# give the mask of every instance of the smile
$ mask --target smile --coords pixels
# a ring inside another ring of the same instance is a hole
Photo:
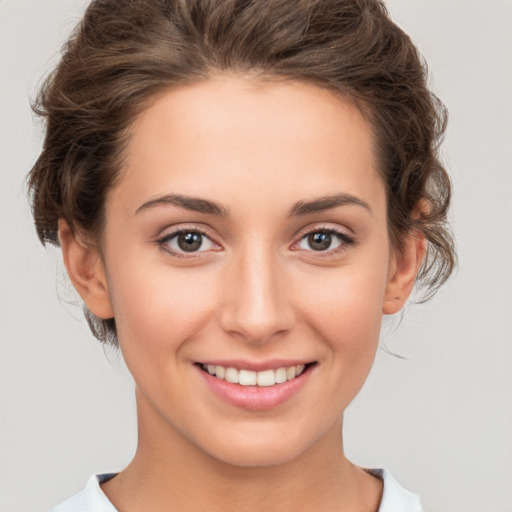
[[[221,399],[233,406],[254,412],[269,410],[283,405],[299,393],[310,379],[317,365],[317,361],[308,362],[300,361],[285,361],[271,361],[256,363],[248,361],[213,361],[195,363],[199,373],[210,390]]]
[[[277,384],[281,384],[299,377],[311,363],[304,365],[304,364],[278,368],[274,370],[270,369],[258,372],[244,369],[239,369],[232,367],[227,367],[209,364],[202,364],[200,368],[217,378],[233,384],[238,384],[242,386],[252,386],[269,387]]]

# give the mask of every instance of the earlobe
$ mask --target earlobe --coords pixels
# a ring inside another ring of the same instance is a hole
[[[395,314],[403,308],[413,289],[418,271],[422,263],[426,253],[427,247],[427,242],[422,233],[412,233],[405,242],[402,250],[393,256],[393,260],[390,269],[388,281],[382,310],[383,314]]]
[[[114,318],[114,314],[111,303],[104,265],[101,257],[96,247],[88,244],[76,234],[64,219],[59,219],[59,238],[66,270],[73,285],[90,311],[99,318],[106,319]]]

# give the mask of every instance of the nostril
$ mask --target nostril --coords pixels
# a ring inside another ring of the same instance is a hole
[[[229,286],[226,282],[226,296],[223,302],[220,318],[221,327],[226,332],[232,335],[237,335],[248,342],[258,344],[273,340],[278,336],[282,336],[293,328],[295,316],[290,298],[288,294],[289,287],[283,281],[283,275],[279,272],[275,262],[256,258],[252,255],[251,261],[245,260],[245,265],[235,269],[232,276],[228,277]]]

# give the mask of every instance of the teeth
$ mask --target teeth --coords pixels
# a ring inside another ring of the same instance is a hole
[[[225,372],[225,377],[224,377],[227,382],[234,383],[239,383],[239,371],[234,368],[227,368]]]
[[[305,365],[299,365],[288,367],[282,367],[275,370],[268,370],[257,372],[243,369],[239,370],[235,368],[231,367],[226,368],[221,366],[208,364],[208,365],[203,364],[202,367],[210,374],[231,383],[239,384],[243,386],[256,386],[267,387],[286,382],[299,376],[305,369]]]
[[[238,383],[245,386],[252,385],[256,385],[257,381],[257,373],[253,371],[244,370],[240,370],[238,373]]]
[[[280,368],[275,371],[275,382],[278,383],[283,383],[287,381],[287,372],[286,368]]]
[[[287,374],[287,379],[290,380],[296,377],[296,367],[294,366],[291,367],[287,368],[286,372]]]
[[[276,383],[275,378],[275,371],[273,370],[265,370],[267,371],[258,372],[257,375],[257,382],[258,386],[272,386]]]

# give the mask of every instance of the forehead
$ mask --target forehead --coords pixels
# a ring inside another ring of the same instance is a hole
[[[221,202],[249,195],[254,198],[259,190],[268,196],[278,191],[280,202],[295,202],[298,197],[342,193],[364,196],[364,201],[372,203],[383,201],[383,186],[376,168],[373,137],[371,128],[358,109],[347,99],[330,91],[302,82],[267,82],[242,76],[217,76],[203,82],[168,90],[157,97],[149,108],[142,112],[132,126],[122,177],[117,189],[122,189],[123,199],[135,206],[140,199],[173,192],[198,196],[207,196]]]

